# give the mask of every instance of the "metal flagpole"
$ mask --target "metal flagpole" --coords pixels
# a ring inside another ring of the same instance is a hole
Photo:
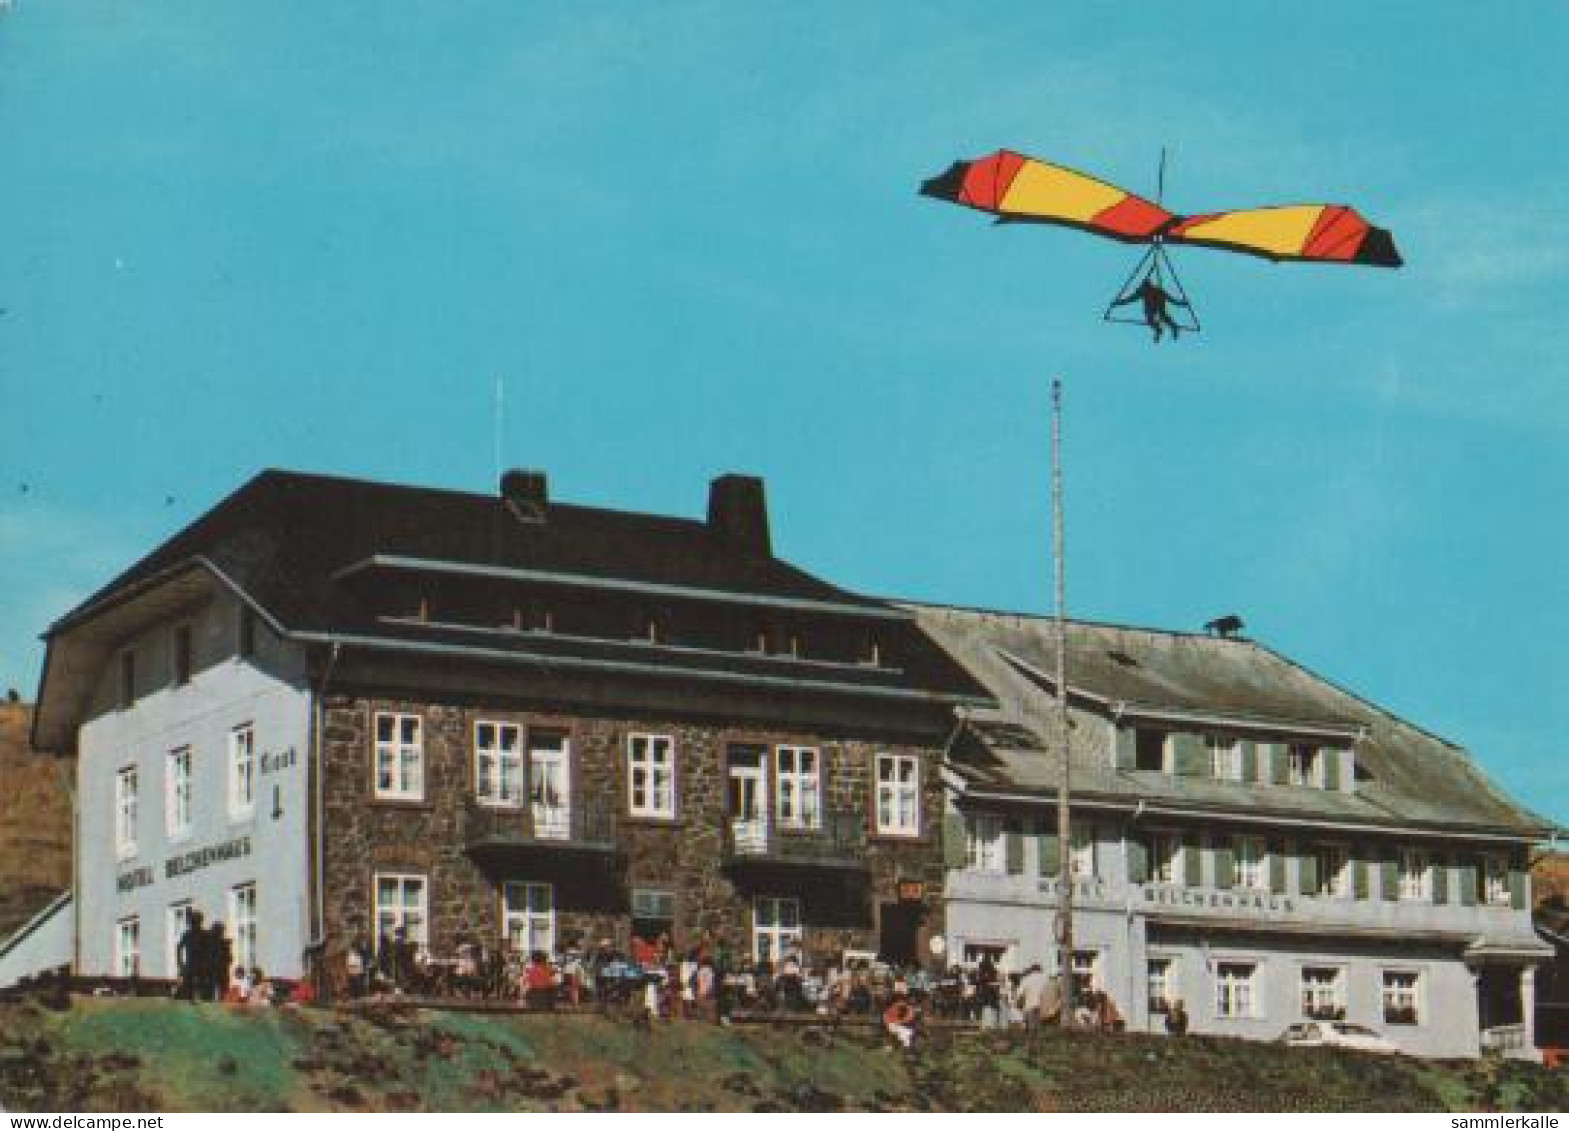
[[[1062,390],[1060,378],[1052,381],[1052,479],[1053,547],[1056,599],[1057,669],[1056,686],[1061,734],[1060,763],[1057,816],[1059,856],[1057,936],[1060,968],[1060,1023],[1063,1028],[1071,1027],[1073,1010],[1072,958],[1073,952],[1073,894],[1071,870],[1070,783],[1070,725],[1067,694],[1067,633],[1065,605],[1065,569],[1061,453],[1061,412]]]

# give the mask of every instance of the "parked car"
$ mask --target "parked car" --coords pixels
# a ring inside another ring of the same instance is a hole
[[[1307,1021],[1290,1026],[1279,1039],[1289,1046],[1314,1047],[1337,1047],[1377,1053],[1395,1054],[1399,1051],[1396,1045],[1387,1038],[1362,1025],[1339,1021]]]

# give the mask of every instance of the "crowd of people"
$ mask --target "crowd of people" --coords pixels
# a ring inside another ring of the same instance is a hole
[[[315,995],[309,979],[296,981],[269,979],[260,968],[233,964],[233,944],[220,920],[205,926],[203,913],[194,910],[189,913],[185,928],[177,942],[176,957],[178,980],[175,992],[182,999],[194,1002],[220,1001],[228,1004],[263,1006],[314,1003]]]

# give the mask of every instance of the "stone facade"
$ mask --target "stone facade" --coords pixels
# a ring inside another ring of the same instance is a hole
[[[557,943],[610,937],[623,950],[631,943],[631,889],[653,889],[674,895],[673,936],[678,946],[705,934],[728,940],[737,953],[752,953],[752,896],[773,895],[800,899],[804,945],[809,956],[847,949],[878,951],[885,915],[919,920],[915,945],[924,954],[930,937],[943,931],[942,791],[936,746],[913,744],[909,736],[887,741],[851,728],[804,724],[782,729],[768,724],[598,710],[458,704],[450,697],[391,698],[368,692],[328,698],[323,731],[326,930],[329,969],[360,930],[374,934],[374,885],[377,872],[426,876],[430,951],[450,955],[463,935],[495,940],[502,934],[502,887],[508,880],[554,884]],[[595,854],[572,842],[534,843],[524,852],[478,856],[469,847],[464,817],[475,796],[474,725],[480,721],[517,724],[524,732],[560,732],[569,742],[571,808],[608,808],[615,851]],[[774,746],[780,742],[818,748],[821,755],[820,786],[823,811],[843,810],[864,815],[865,837],[854,847],[854,867],[738,863],[727,856],[727,751],[734,745]],[[380,711],[416,715],[423,721],[424,800],[391,802],[374,796],[374,718]],[[667,735],[677,744],[676,811],[673,820],[629,815],[628,736],[635,733]],[[916,755],[921,765],[921,827],[919,836],[878,836],[874,810],[874,766],[877,753]],[[920,884],[921,899],[888,911],[900,901],[900,885]]]

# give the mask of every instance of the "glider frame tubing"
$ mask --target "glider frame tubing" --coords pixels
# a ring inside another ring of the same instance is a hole
[[[1163,240],[1157,236],[1139,259],[1103,313],[1103,321],[1116,324],[1148,326],[1146,319],[1137,313],[1122,313],[1118,304],[1136,292],[1138,283],[1147,277],[1153,277],[1155,283],[1177,301],[1177,311],[1168,311],[1183,331],[1191,333],[1201,333],[1202,326],[1196,309],[1181,282]]]

